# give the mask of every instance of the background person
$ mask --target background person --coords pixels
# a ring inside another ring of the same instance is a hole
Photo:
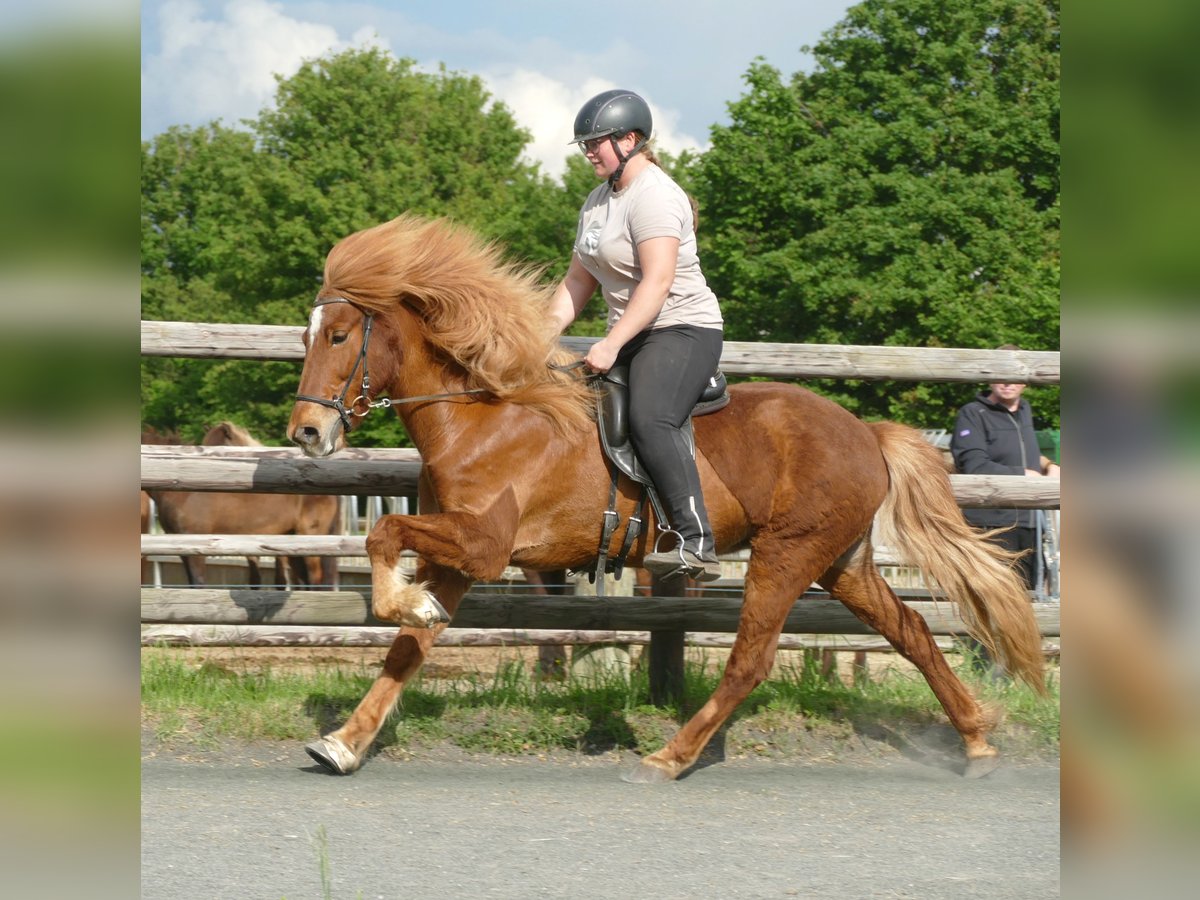
[[[997,475],[1019,475],[1033,477],[1060,477],[1060,467],[1041,453],[1034,429],[1030,405],[1022,396],[1026,385],[1019,383],[993,383],[959,410],[951,439],[950,448],[957,471],[964,474]],[[1009,528],[991,537],[994,542],[1010,550],[1025,553],[1017,562],[1018,573],[1029,590],[1037,590],[1038,561],[1042,552],[1035,518],[1037,511],[1031,509],[988,508],[963,510],[968,523],[983,529]],[[972,640],[971,645],[980,657],[987,659],[986,649]],[[997,349],[1014,350],[1019,348],[1009,343]]]
[[[584,360],[593,371],[606,372],[617,364],[629,364],[630,430],[635,449],[653,481],[669,520],[668,524],[683,540],[679,546],[645,556],[643,567],[663,577],[682,572],[700,581],[716,580],[721,575],[695,460],[681,429],[718,365],[723,344],[723,320],[716,297],[707,285],[698,261],[693,210],[687,194],[662,170],[647,143],[652,133],[652,115],[643,98],[628,90],[610,90],[593,97],[578,111],[573,137],[604,183],[591,192],[581,207],[570,267],[554,296],[551,310],[561,332],[575,319],[599,286],[608,308],[607,335],[590,348]]]
[[[1044,476],[1059,477],[1060,467],[1041,453],[1033,425],[1030,404],[1021,396],[1026,386],[1018,383],[993,383],[958,411],[950,446],[957,471],[963,474]],[[967,521],[980,528],[1015,527],[994,537],[996,542],[1013,551],[1031,550],[1019,562],[1021,575],[1030,589],[1035,589],[1036,558],[1033,552],[1040,552],[1036,538],[1035,509],[988,508],[963,510]],[[1011,344],[998,349],[1019,349]]]

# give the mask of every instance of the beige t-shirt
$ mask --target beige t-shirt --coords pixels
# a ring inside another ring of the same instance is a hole
[[[699,265],[692,209],[686,194],[659,166],[652,164],[643,169],[630,185],[620,191],[613,191],[606,181],[591,192],[581,209],[574,249],[581,263],[599,283],[609,310],[607,324],[609,331],[624,312],[633,290],[643,277],[637,251],[638,243],[651,238],[670,236],[680,240],[674,280],[662,309],[649,328],[657,329],[675,325],[691,325],[704,328],[722,329],[723,321],[716,296],[707,285]]]

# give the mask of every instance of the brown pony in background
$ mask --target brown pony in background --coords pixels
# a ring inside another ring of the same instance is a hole
[[[163,531],[174,534],[284,534],[317,535],[338,533],[340,501],[337,495],[267,494],[263,493],[151,491],[150,495],[154,501]],[[337,586],[337,557],[276,557],[274,586],[283,590],[289,581],[284,571],[291,571],[293,585],[315,589],[331,589]],[[209,429],[202,440],[203,446],[263,446],[249,432],[226,420]],[[205,556],[182,556],[186,576],[191,586],[205,586]],[[180,444],[178,437],[147,430],[142,434],[142,444]],[[257,557],[248,557],[248,582],[253,588],[263,585]],[[147,526],[143,517],[143,532]]]
[[[311,457],[329,456],[370,408],[394,405],[424,462],[419,484],[420,515],[384,515],[368,535],[375,616],[402,625],[377,680],[345,724],[305,749],[332,772],[347,774],[361,765],[377,733],[473,580],[496,580],[508,564],[539,570],[582,569],[593,562],[610,480],[593,417],[594,394],[574,373],[551,367],[574,359],[560,348],[548,308],[551,290],[531,272],[503,262],[499,249],[444,221],[405,216],[342,239],[328,255],[321,287],[305,334],[306,360],[287,434]],[[719,553],[750,547],[739,628],[721,682],[712,696],[664,748],[642,760],[626,777],[634,781],[672,781],[693,765],[712,735],[771,669],[781,628],[796,599],[815,581],[886,639],[920,670],[964,741],[970,776],[994,769],[996,750],[986,741],[998,714],[982,706],[951,669],[921,616],[898,599],[873,563],[870,536],[876,515],[889,545],[897,548],[955,603],[967,626],[1012,673],[1044,692],[1041,641],[1028,594],[1010,567],[1013,556],[981,538],[963,521],[939,453],[914,429],[894,423],[864,423],[839,406],[796,385],[751,383],[730,387],[731,403],[721,411],[694,420],[698,466]],[[635,508],[636,486],[621,478],[617,508],[623,523]],[[633,546],[628,565],[637,566],[652,542],[653,526]],[[405,549],[420,557],[414,580],[399,563]],[[609,554],[618,552],[624,527],[614,532]]]

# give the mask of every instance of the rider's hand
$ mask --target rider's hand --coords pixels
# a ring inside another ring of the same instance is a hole
[[[610,347],[606,340],[602,339],[590,347],[584,360],[589,369],[601,373],[609,372],[615,362],[618,351]]]

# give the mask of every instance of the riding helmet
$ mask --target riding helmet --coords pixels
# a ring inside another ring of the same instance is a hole
[[[640,132],[645,138],[650,138],[652,129],[652,116],[648,105],[637,93],[623,89],[615,89],[600,93],[585,103],[577,115],[574,124],[574,143],[609,135],[620,137],[632,131]]]

